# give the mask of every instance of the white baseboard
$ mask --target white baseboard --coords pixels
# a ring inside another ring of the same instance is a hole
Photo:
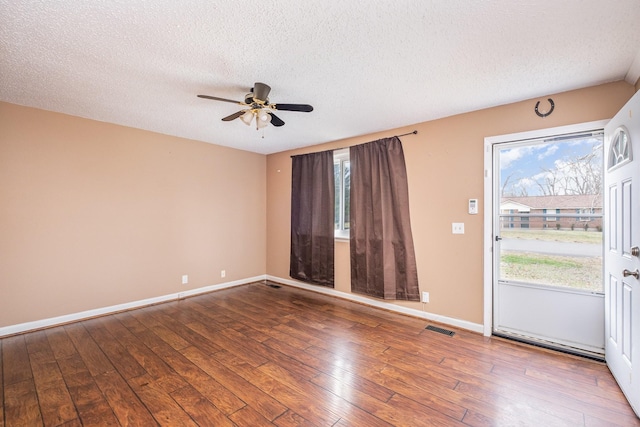
[[[366,297],[355,294],[338,291],[334,289],[321,286],[313,285],[293,280],[267,275],[266,279],[284,284],[349,300],[380,308],[430,320],[479,333],[483,333],[484,325],[471,322],[414,309],[401,306],[376,299]]]
[[[250,283],[262,280],[266,280],[267,275],[263,275],[204,287],[136,301],[111,306],[45,319],[13,325],[4,327],[0,327],[0,337],[46,328],[90,318],[142,307],[183,298],[213,291]]]
[[[302,282],[270,275],[263,275],[170,294],[106,307],[50,318],[3,327],[0,327],[0,337],[51,327],[72,322],[142,307],[232,287],[246,284],[262,280],[270,280],[284,284],[377,307],[449,325],[479,333],[483,333],[483,325],[396,305],[383,301],[345,292],[337,291],[335,289],[312,285]]]

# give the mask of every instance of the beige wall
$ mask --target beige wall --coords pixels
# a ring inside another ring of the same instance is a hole
[[[478,198],[483,210],[483,137],[610,118],[632,95],[636,87],[620,82],[550,96],[557,104],[554,113],[543,120],[534,114],[535,99],[309,148],[265,156],[194,141],[0,102],[0,327],[85,311],[266,274],[288,279],[290,208],[291,154],[348,146],[418,129],[419,134],[403,137],[409,178],[412,222],[421,288],[431,293],[431,301],[425,308],[432,313],[482,324],[482,213],[473,217],[466,213],[468,198]],[[336,243],[336,290],[350,293],[348,242]],[[466,234],[453,236],[450,222],[465,222]],[[403,306],[421,309],[421,303],[401,302]],[[189,274],[189,285],[180,285],[182,274]],[[223,268],[228,276],[219,278]]]
[[[483,320],[483,255],[482,251],[483,227],[483,146],[485,137],[611,118],[634,93],[634,86],[620,82],[549,96],[555,101],[555,110],[549,117],[541,118],[534,113],[534,106],[539,99],[544,112],[547,96],[536,99],[427,122],[407,127],[303,149],[269,155],[267,159],[267,274],[288,279],[289,253],[291,155],[353,145],[370,141],[383,137],[418,130],[419,134],[402,137],[408,172],[412,225],[421,291],[429,291],[431,302],[424,308],[431,313],[481,324]],[[336,242],[336,290],[350,293],[349,260],[349,245],[344,242]],[[480,215],[467,215],[467,202],[472,197],[480,200]],[[465,235],[451,235],[451,222],[465,222]],[[404,306],[421,310],[421,303],[399,302]]]
[[[265,274],[266,223],[265,156],[174,137],[0,102],[0,327],[94,309]],[[189,285],[181,285],[182,274],[189,274]],[[222,269],[226,270],[226,278],[219,277]]]

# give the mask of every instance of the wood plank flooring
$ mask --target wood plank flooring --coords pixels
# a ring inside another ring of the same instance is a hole
[[[259,282],[181,300],[0,339],[0,426],[155,426],[391,426],[635,426],[639,422],[604,364],[461,330],[451,337],[423,329],[430,322],[286,286],[276,289]]]

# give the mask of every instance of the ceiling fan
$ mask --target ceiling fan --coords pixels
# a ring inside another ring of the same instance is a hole
[[[250,126],[254,118],[256,119],[256,129],[264,128],[270,123],[278,128],[286,123],[273,113],[274,110],[284,111],[313,112],[313,106],[306,104],[270,104],[268,96],[272,88],[265,83],[256,82],[250,92],[245,96],[244,101],[238,101],[207,95],[196,95],[200,98],[209,99],[233,103],[243,106],[243,109],[226,117],[222,118],[222,121],[231,121],[240,118],[246,125]]]

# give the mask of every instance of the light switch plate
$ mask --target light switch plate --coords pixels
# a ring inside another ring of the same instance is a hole
[[[452,234],[464,234],[464,223],[452,223]]]

